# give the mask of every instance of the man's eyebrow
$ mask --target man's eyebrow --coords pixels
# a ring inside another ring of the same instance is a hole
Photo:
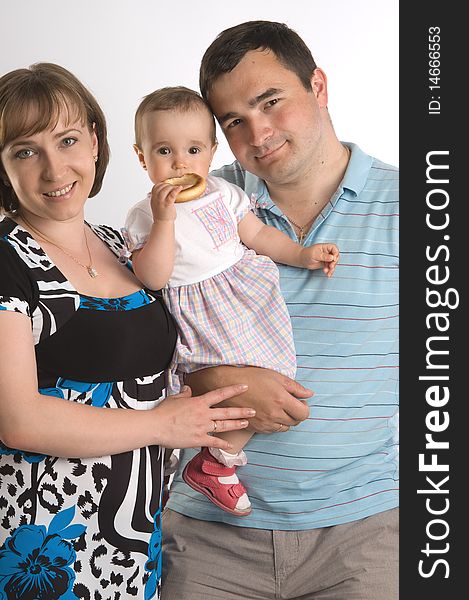
[[[253,108],[254,107],[261,102],[274,95],[281,93],[283,91],[279,88],[270,88],[265,91],[257,96],[248,101],[248,105]]]
[[[229,112],[224,115],[220,117],[217,117],[217,120],[222,127],[225,122],[234,118],[237,117],[237,113],[233,112]]]
[[[250,99],[247,103],[250,108],[254,108],[256,106],[260,103],[273,96],[282,92],[283,90],[279,88],[269,88],[257,96]],[[222,124],[229,120],[238,117],[237,113],[233,112],[229,112],[224,115],[217,118],[221,126]]]

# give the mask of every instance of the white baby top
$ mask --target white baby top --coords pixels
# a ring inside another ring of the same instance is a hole
[[[174,267],[169,283],[170,288],[200,282],[226,270],[242,258],[245,249],[240,240],[237,229],[238,223],[250,209],[250,199],[241,188],[218,177],[208,176],[206,192],[196,200],[176,204],[175,240],[176,246]],[[150,204],[151,195],[149,193],[146,198],[132,207],[127,215],[124,233],[131,251],[141,248],[146,242],[153,220]]]

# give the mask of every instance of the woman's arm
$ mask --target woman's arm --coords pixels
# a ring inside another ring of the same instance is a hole
[[[214,428],[212,421],[217,420],[217,431],[241,429],[248,425],[247,419],[254,411],[243,408],[212,408],[216,403],[244,392],[247,387],[238,385],[225,388],[197,398],[192,397],[189,387],[177,396],[169,397],[152,410],[144,411],[94,407],[38,393],[35,356],[30,319],[24,315],[16,312],[0,311],[0,438],[5,445],[11,448],[63,457],[91,457],[119,453],[150,445],[181,448],[211,445],[225,449],[230,449],[223,440],[208,435]]]
[[[252,249],[257,253],[268,256],[275,262],[308,269],[323,269],[328,276],[332,275],[340,253],[334,244],[315,244],[308,247],[304,247],[290,239],[285,233],[266,225],[250,211],[238,224],[238,230],[241,241],[248,247]]]

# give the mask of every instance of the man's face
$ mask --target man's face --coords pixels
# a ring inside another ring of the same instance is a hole
[[[300,182],[308,173],[327,133],[326,124],[330,127],[327,111],[327,94],[325,77],[319,69],[313,74],[311,91],[306,90],[295,72],[284,68],[271,51],[249,51],[235,68],[217,79],[210,92],[208,99],[215,115],[220,123],[232,151],[243,167],[270,183],[278,185]]]

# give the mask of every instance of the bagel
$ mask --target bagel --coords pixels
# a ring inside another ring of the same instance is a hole
[[[206,188],[206,181],[204,177],[194,173],[187,173],[180,177],[169,178],[163,181],[163,183],[167,183],[174,186],[189,186],[181,191],[177,196],[175,202],[177,203],[190,201],[196,199],[202,195]]]

